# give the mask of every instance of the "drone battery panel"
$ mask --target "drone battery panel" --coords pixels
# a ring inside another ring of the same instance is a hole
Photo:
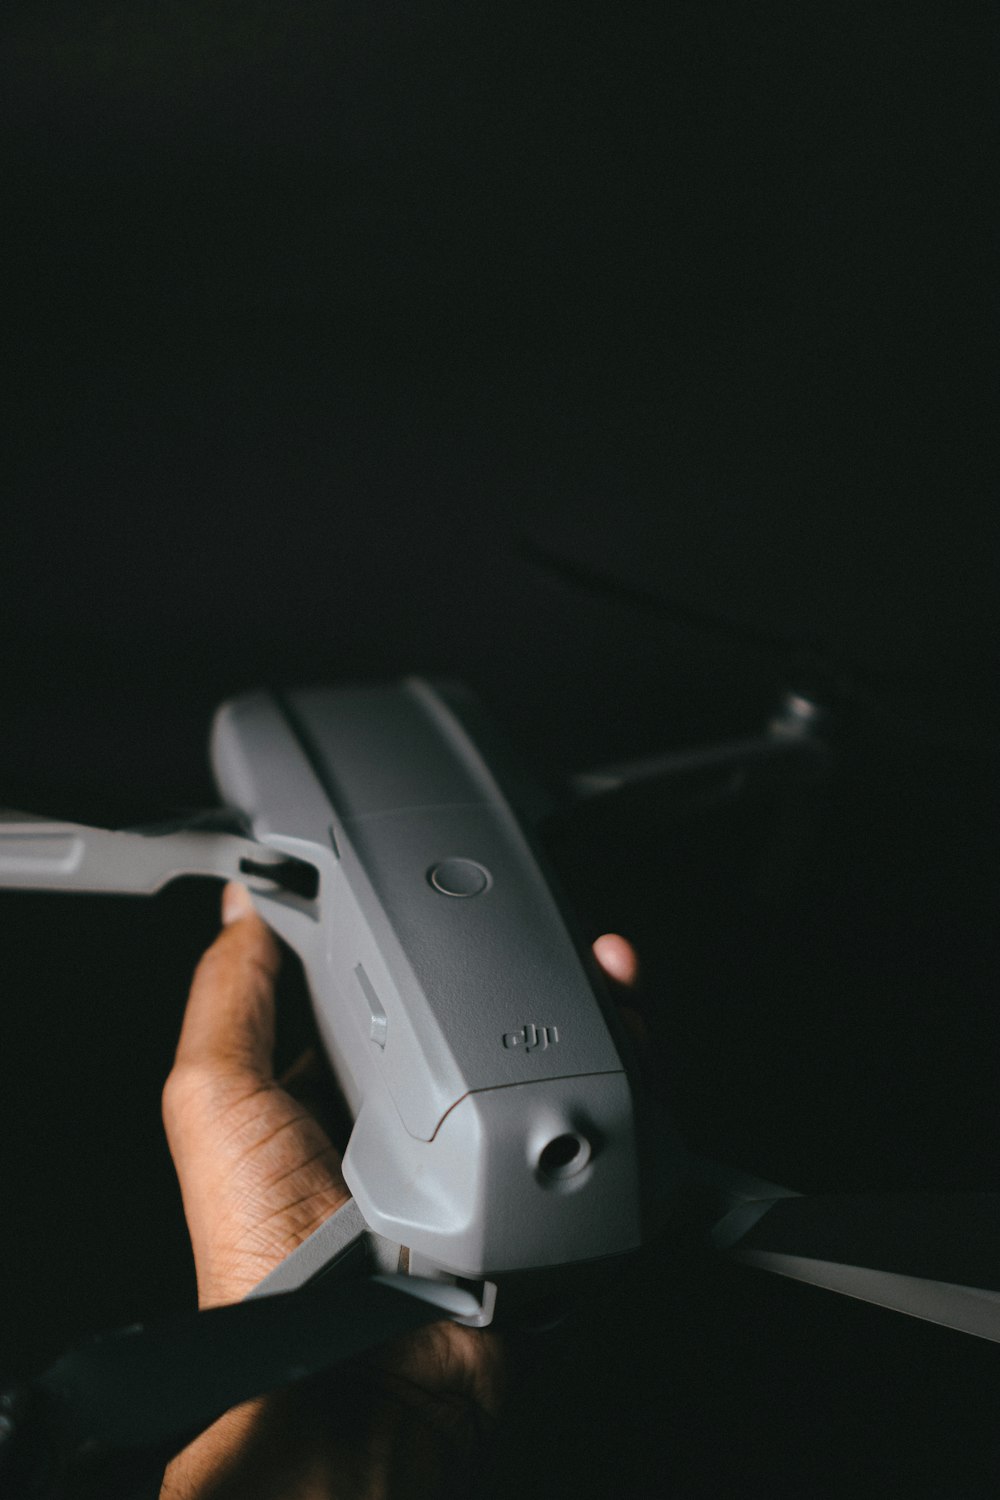
[[[369,1226],[461,1274],[477,1275],[614,1253],[639,1242],[631,1093],[594,989],[520,823],[485,758],[441,695],[418,679],[385,687],[314,690],[292,694],[284,703],[259,693],[223,706],[213,728],[213,763],[223,796],[246,813],[260,842],[312,862],[320,874],[316,901],[259,897],[263,914],[300,954],[314,998],[318,1027],[356,1119],[343,1169]]]

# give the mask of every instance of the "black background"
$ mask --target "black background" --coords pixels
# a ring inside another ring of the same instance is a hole
[[[44,813],[124,824],[214,802],[204,745],[214,705],[259,683],[341,682],[418,671],[465,678],[501,713],[521,751],[552,779],[601,761],[753,731],[808,657],[845,692],[837,770],[794,881],[777,904],[759,894],[767,809],[677,826],[641,807],[582,821],[554,850],[591,934],[616,927],[640,944],[669,1105],[692,1144],[796,1188],[997,1187],[995,887],[996,544],[989,422],[995,408],[992,40],[986,7],[753,4],[215,4],[39,4],[7,8],[3,39],[5,409],[0,582],[0,801]],[[497,1493],[650,1493],[987,1495],[997,1484],[998,1359],[992,1345],[743,1269],[677,1265],[657,1246],[609,1302],[581,1321],[519,1397],[491,1479]],[[158,1108],[192,967],[215,931],[217,890],[189,880],[153,901],[2,895],[3,1364],[30,1370],[84,1332],[190,1303],[194,1284]],[[287,1048],[300,1038],[302,995],[289,965]]]

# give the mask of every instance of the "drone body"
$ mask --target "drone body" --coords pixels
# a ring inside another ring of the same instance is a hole
[[[225,803],[243,811],[258,844],[315,868],[319,883],[312,899],[283,892],[256,896],[262,914],[301,956],[324,1044],[355,1120],[342,1170],[368,1229],[409,1252],[410,1266],[491,1282],[503,1274],[608,1256],[636,1247],[641,1237],[632,1089],[600,1002],[597,974],[572,939],[525,829],[526,811],[541,805],[538,793],[515,777],[504,789],[455,710],[474,706],[410,678],[391,686],[306,691],[282,699],[258,693],[222,706],[212,733],[212,765]],[[290,1286],[291,1265],[268,1289]]]
[[[260,1284],[254,1295],[292,1290],[343,1262],[362,1240],[381,1271],[464,1282],[479,1306],[462,1320],[483,1327],[493,1316],[498,1281],[514,1276],[524,1288],[559,1266],[605,1261],[639,1246],[653,1178],[658,1189],[683,1177],[685,1152],[667,1132],[640,1175],[635,1081],[626,1070],[598,967],[584,941],[575,939],[531,831],[550,801],[512,762],[471,695],[413,678],[389,685],[313,689],[286,695],[253,693],[221,706],[212,726],[210,759],[229,818],[249,836],[205,828],[114,832],[9,815],[0,826],[0,882],[28,888],[153,892],[180,873],[205,873],[246,882],[263,917],[301,958],[323,1044],[354,1121],[342,1168],[353,1199]]]
[[[151,894],[180,874],[244,880],[265,920],[301,957],[321,1037],[354,1121],[342,1168],[353,1197],[255,1288],[252,1299],[300,1289],[366,1261],[400,1289],[427,1304],[475,1327],[574,1268],[613,1266],[657,1225],[693,1229],[704,1250],[1000,1341],[1000,1198],[991,1194],[800,1194],[690,1152],[636,1082],[595,962],[573,927],[539,850],[534,831],[553,804],[511,763],[501,739],[470,694],[412,678],[394,684],[249,694],[220,707],[213,723],[210,753],[229,828],[215,816],[184,828],[107,831],[9,813],[0,818],[0,886]],[[823,775],[830,760],[817,704],[792,691],[763,736],[613,767],[575,779],[577,796],[612,795],[619,786],[719,772],[728,797],[758,778]]]

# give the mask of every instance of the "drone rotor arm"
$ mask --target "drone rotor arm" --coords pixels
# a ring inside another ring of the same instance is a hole
[[[358,1280],[322,1277],[301,1289],[180,1316],[159,1325],[130,1327],[93,1339],[62,1356],[29,1386],[0,1389],[0,1488],[6,1500],[39,1500],[76,1492],[73,1476],[80,1474],[106,1494],[132,1493],[136,1482],[157,1482],[167,1460],[230,1408],[274,1388],[297,1382],[434,1321],[467,1317],[476,1310],[475,1298],[460,1287],[414,1277],[380,1274]]]
[[[242,881],[259,894],[267,894],[283,883],[288,865],[302,863],[252,840],[228,832],[191,829],[159,833],[108,830],[69,822],[57,822],[17,812],[4,812],[0,814],[0,888],[153,895],[175,878],[190,874]]]
[[[710,1236],[715,1248],[736,1261],[811,1284],[980,1337],[1000,1342],[1000,1193],[955,1192],[798,1195],[739,1204],[717,1221]]]

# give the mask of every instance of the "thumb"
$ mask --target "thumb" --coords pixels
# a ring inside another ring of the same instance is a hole
[[[184,1071],[191,1067],[210,1072],[251,1074],[264,1082],[272,1078],[274,1039],[274,985],[280,963],[279,946],[266,924],[255,911],[248,891],[241,884],[229,883],[223,892],[223,930],[198,964],[190,992],[175,1059],[175,1070]]]

